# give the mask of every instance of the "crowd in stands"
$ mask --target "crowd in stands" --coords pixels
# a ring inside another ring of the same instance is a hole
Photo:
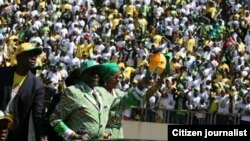
[[[74,69],[79,68],[81,63],[87,60],[95,60],[100,63],[107,62],[115,62],[120,66],[123,76],[119,85],[120,90],[126,91],[135,86],[145,74],[150,62],[150,57],[157,52],[164,54],[168,61],[166,69],[167,76],[161,88],[141,108],[150,108],[153,116],[147,116],[146,121],[163,122],[163,113],[153,111],[156,109],[177,110],[172,119],[176,123],[184,124],[186,116],[185,110],[196,112],[197,124],[204,124],[204,117],[208,112],[223,115],[216,117],[220,124],[228,124],[229,114],[234,114],[240,117],[240,124],[250,124],[250,13],[247,1],[241,0],[0,0],[0,66],[15,66],[15,51],[19,44],[25,42],[31,42],[43,48],[43,53],[38,57],[35,72],[37,77],[43,80],[45,86],[54,88],[58,94],[65,88],[65,81]],[[130,110],[124,110],[124,119],[138,119],[137,114]],[[159,74],[153,74],[153,83],[159,78]]]

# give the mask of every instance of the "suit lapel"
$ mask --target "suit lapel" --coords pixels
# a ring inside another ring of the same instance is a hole
[[[98,102],[97,102],[92,93],[92,91],[90,91],[88,87],[87,87],[85,83],[81,83],[80,85],[80,89],[81,89],[84,94],[85,92],[84,97],[89,101],[99,110]]]
[[[102,97],[102,95],[101,97],[100,92],[95,90],[97,102],[99,103],[99,109],[102,110],[103,104],[102,100],[103,102]]]
[[[86,92],[85,96],[98,110],[99,108],[97,101],[92,97],[94,96],[90,96],[93,94],[90,92]]]

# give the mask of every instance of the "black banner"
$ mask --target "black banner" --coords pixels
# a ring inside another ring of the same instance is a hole
[[[227,139],[231,139],[233,138],[238,140],[243,139],[249,139],[250,135],[250,126],[248,125],[168,125],[168,141],[175,141],[179,139],[183,139],[187,140],[191,139],[192,141],[195,140],[200,140],[198,141],[207,140],[213,140],[216,138]]]

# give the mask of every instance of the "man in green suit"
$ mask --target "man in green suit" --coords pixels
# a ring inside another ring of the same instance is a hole
[[[110,109],[111,104],[113,100],[112,96],[110,96],[104,88],[100,87],[93,87],[98,85],[99,79],[97,72],[99,66],[94,60],[90,60],[82,63],[80,69],[81,77],[82,81],[79,83],[72,86],[66,88],[64,93],[62,95],[60,101],[51,115],[49,119],[52,126],[56,132],[66,140],[83,140],[98,139],[102,139],[104,134],[106,125],[108,121],[108,117]]]

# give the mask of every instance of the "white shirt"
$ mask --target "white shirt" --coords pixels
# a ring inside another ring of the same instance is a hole
[[[229,95],[227,94],[223,96],[221,96],[221,95],[216,97],[216,98],[219,102],[218,113],[225,113],[225,114],[229,113]]]
[[[159,101],[160,105],[160,108],[171,110],[174,110],[175,106],[175,100],[173,99],[173,95],[169,93],[168,94],[167,98],[163,97],[165,98],[161,97]]]
[[[162,14],[163,12],[164,14],[164,10],[163,7],[159,7],[161,6],[154,8],[153,12],[156,17],[160,17]]]
[[[74,67],[79,68],[81,63],[79,58],[75,57],[71,60],[70,64],[72,68],[73,67],[74,69]]]

